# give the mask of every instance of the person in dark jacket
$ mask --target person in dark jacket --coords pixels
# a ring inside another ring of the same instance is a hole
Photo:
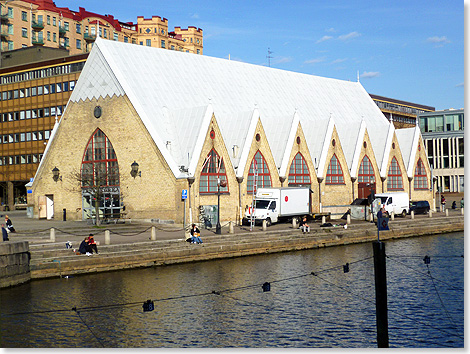
[[[97,254],[98,254],[97,245],[94,239],[94,238],[93,234],[90,234],[88,238],[88,244],[90,248],[92,254],[93,252],[93,251]]]
[[[79,247],[79,253],[81,254],[85,254],[88,256],[90,256],[92,254],[92,250],[89,244],[88,243],[89,237],[86,237],[81,243]]]
[[[8,233],[5,227],[5,224],[2,224],[2,231],[3,241],[9,241],[8,234]]]
[[[191,239],[191,243],[203,244],[201,243],[203,243],[200,237],[200,231],[195,224],[192,224],[191,230],[190,231]]]
[[[12,233],[16,232],[15,228],[13,227],[11,219],[10,220],[7,214],[5,217],[5,222],[8,232],[14,232]]]
[[[301,228],[303,233],[310,232],[310,227],[307,223],[307,218],[308,217],[304,216],[301,221],[300,224],[300,228]]]

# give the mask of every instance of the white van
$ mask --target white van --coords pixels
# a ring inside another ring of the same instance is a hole
[[[383,193],[375,194],[375,198],[380,199],[379,204],[379,208],[383,205],[385,206],[385,210],[390,214],[393,212],[396,216],[401,214],[404,218],[409,212],[409,198],[407,192],[390,192],[388,193]]]

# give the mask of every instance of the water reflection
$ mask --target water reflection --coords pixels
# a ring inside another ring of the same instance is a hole
[[[270,347],[376,347],[375,310],[375,295],[372,248],[370,243],[357,245],[177,265],[37,281],[0,292],[2,347]],[[463,347],[463,257],[463,233],[390,241],[386,241],[389,314],[390,347]],[[148,299],[155,300],[155,311],[142,312],[142,303]],[[271,281],[271,292],[263,292],[260,285]],[[431,264],[427,267],[421,259],[427,254],[431,256]],[[28,315],[4,316],[16,312],[36,312]],[[342,266],[345,262],[350,264],[350,271],[344,274]],[[37,313],[46,310],[58,310],[54,312]],[[114,303],[120,306],[106,308]]]

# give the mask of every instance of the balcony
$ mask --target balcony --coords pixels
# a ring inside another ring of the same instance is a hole
[[[10,18],[8,14],[0,14],[0,22],[3,23],[9,23],[9,20]]]
[[[8,32],[2,31],[0,33],[0,41],[4,42],[8,42],[8,37],[11,35],[7,33]]]
[[[96,35],[94,34],[85,33],[84,36],[85,41],[88,42],[92,42],[96,40]]]
[[[64,37],[67,31],[65,27],[63,26],[59,26],[59,37]]]
[[[33,38],[32,40],[32,44],[36,46],[40,46],[44,45],[44,41],[43,38],[37,38],[39,39]]]
[[[31,25],[33,29],[33,30],[38,31],[40,31],[44,29],[44,23],[41,21],[35,21],[33,20]]]

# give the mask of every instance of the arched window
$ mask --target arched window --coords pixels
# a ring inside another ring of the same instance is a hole
[[[227,179],[224,161],[219,156],[216,151],[212,149],[207,156],[200,176],[199,191],[201,194],[212,193],[217,193],[218,189],[218,185],[217,180],[219,176],[221,181],[227,182]],[[220,193],[228,193],[228,184],[224,187],[220,186]]]
[[[247,192],[250,193],[256,192],[256,188],[270,187],[272,186],[270,173],[266,162],[263,156],[259,150],[258,150],[255,155],[251,163],[248,175],[247,184]],[[254,186],[255,177],[256,177],[256,185]],[[256,172],[257,176],[255,174]]]
[[[302,185],[310,186],[311,183],[309,169],[303,156],[299,151],[295,156],[292,162],[289,170],[288,185],[291,186],[304,186]]]
[[[89,141],[84,154],[82,162],[81,175],[82,188],[101,186],[119,186],[119,171],[116,154],[111,143],[105,134],[99,129],[97,129]]]
[[[394,156],[391,163],[391,164],[389,168],[387,180],[387,190],[403,190],[403,185],[401,169],[400,168],[398,162]]]
[[[324,183],[329,184],[344,184],[344,179],[342,169],[337,157],[336,158],[336,154],[334,154],[330,161],[327,171],[326,182]]]
[[[105,134],[98,128],[89,140],[83,156],[81,168],[81,176],[83,215],[83,219],[93,218],[98,209],[100,217],[111,218],[119,218],[121,209],[120,198],[120,183],[118,162],[115,152],[111,143]]]
[[[375,183],[375,176],[373,167],[371,162],[367,155],[365,155],[361,162],[359,169],[358,178],[358,183]]]
[[[417,163],[415,170],[414,177],[414,189],[428,189],[428,180],[424,164],[420,158]]]

